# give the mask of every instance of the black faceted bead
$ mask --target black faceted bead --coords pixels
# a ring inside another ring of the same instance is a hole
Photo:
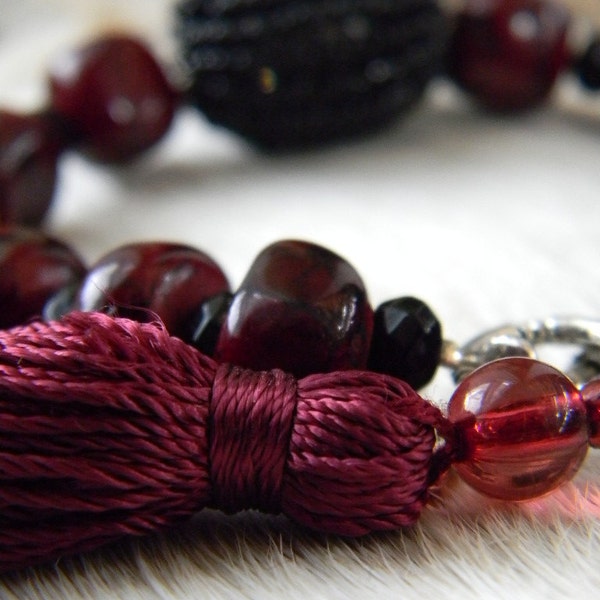
[[[447,27],[436,0],[186,0],[179,3],[177,37],[191,84],[188,99],[216,123],[232,129],[265,148],[295,148],[322,144],[382,127],[414,105],[432,76],[437,73],[444,51]]]
[[[375,311],[374,328],[369,361],[369,366],[371,370],[392,375],[407,382],[416,389],[422,387],[431,380],[440,361],[442,342],[442,333],[440,323],[429,307],[418,298],[404,297],[385,302]]]
[[[576,70],[583,85],[589,89],[594,90],[600,90],[600,35],[591,42],[583,55],[576,64]]]
[[[234,295],[228,292],[224,292],[210,298],[202,303],[197,320],[197,323],[191,334],[190,339],[186,341],[208,356],[213,356],[215,348],[221,328],[226,317]]]

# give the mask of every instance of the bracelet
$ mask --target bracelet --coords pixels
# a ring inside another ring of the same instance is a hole
[[[431,429],[435,429],[440,436],[440,440],[445,439],[445,444],[439,448],[433,447],[433,454],[428,455],[431,457],[430,462],[424,460],[421,465],[427,463],[429,471],[429,477],[433,482],[438,477],[439,472],[443,472],[447,465],[446,463],[451,460],[458,461],[462,461],[466,452],[467,454],[466,448],[470,448],[469,444],[474,444],[477,440],[473,441],[469,436],[469,435],[463,432],[461,434],[457,433],[457,428],[452,425],[448,425],[447,421],[439,417],[437,413],[428,408],[428,405],[423,405],[418,401],[415,400],[414,405],[410,405],[413,397],[407,391],[408,397],[405,404],[404,396],[402,402],[398,403],[410,413],[411,420],[417,418],[418,423],[424,424],[424,428],[430,432],[426,435],[431,435]],[[84,337],[82,331],[85,331],[87,336],[89,337],[90,318],[93,319],[99,318],[98,326],[102,327],[104,332],[104,327],[106,327],[107,337],[109,336],[109,332],[113,326],[123,327],[124,330],[129,331],[134,338],[135,336],[148,334],[153,340],[153,330],[151,331],[147,326],[143,326],[139,329],[134,325],[128,322],[115,320],[110,322],[100,317],[90,316],[86,316],[84,321],[83,316],[80,321],[78,321],[79,317],[75,315],[72,317],[68,317],[64,323],[66,328],[63,332],[68,337],[79,335],[80,337]],[[211,468],[211,477],[218,479],[223,478],[227,480],[223,483],[224,487],[219,487],[216,492],[211,489],[210,493],[206,492],[211,497],[207,499],[204,497],[196,498],[195,501],[194,508],[189,510],[195,510],[198,506],[202,505],[206,502],[213,504],[217,504],[221,505],[228,510],[236,510],[239,506],[232,506],[226,503],[231,501],[231,492],[223,492],[223,489],[233,489],[233,487],[227,487],[232,486],[240,485],[236,478],[239,477],[239,473],[232,474],[228,472],[221,472],[220,466],[213,475],[212,466]],[[594,416],[595,412],[591,403],[591,396],[586,396],[586,398],[584,406],[586,415],[587,414],[592,416],[587,416],[588,422],[585,426],[581,424],[586,420],[582,416],[581,403],[575,402],[575,408],[569,409],[568,413],[573,416],[573,423],[579,423],[580,429],[575,426],[571,429],[568,430],[571,432],[576,432],[576,435],[570,439],[574,446],[578,446],[579,450],[583,446],[582,437],[588,437],[581,432],[588,428],[591,430],[591,437],[594,437],[593,428]],[[40,543],[46,537],[40,532],[35,540],[31,539],[31,545],[37,544],[36,549],[34,553],[31,552],[31,547],[23,552],[23,554],[10,554],[22,562],[8,563],[6,568],[13,568],[35,562],[47,560],[52,556],[56,556],[56,553],[43,553],[51,543],[47,542],[48,546],[42,544],[40,547]],[[29,337],[33,338],[36,336],[31,332],[35,331],[36,335],[46,339],[49,341],[53,340],[53,343],[61,343],[53,339],[53,332],[57,330],[54,325],[48,329],[40,325],[32,325],[30,329],[23,330],[19,329],[14,332],[17,337],[11,339],[10,343],[14,343],[15,346],[22,347],[24,343],[29,343]],[[256,502],[258,505],[262,506],[268,510],[274,510],[277,505],[278,498],[277,497],[279,492],[276,484],[274,484],[269,480],[265,485],[269,488],[265,493],[267,497],[260,496],[259,501],[254,497],[255,491],[243,490],[242,495],[245,498],[251,498],[250,503]],[[212,407],[205,409],[209,411],[217,411],[222,410],[227,413],[227,407],[230,401],[229,400],[221,402],[219,398],[227,398],[227,390],[229,390],[229,383],[230,379],[243,379],[243,375],[237,375],[231,376],[228,372],[220,371],[218,375],[222,378],[218,381],[226,381],[227,385],[222,384],[218,389],[223,390],[216,394],[213,392],[213,397],[217,397],[217,408]],[[117,533],[114,535],[120,535],[123,533],[141,532],[145,524],[142,523],[144,516],[142,513],[139,521],[126,525]],[[97,534],[98,538],[105,541],[111,538],[111,533],[106,531],[103,527],[103,524],[99,524],[97,528],[89,528],[87,535]],[[123,354],[119,354],[116,350],[120,348],[121,350],[126,347],[123,338],[119,337],[120,333],[114,339],[114,346],[112,346],[116,353],[116,355],[121,362],[124,359]],[[214,432],[208,435],[209,438],[214,438],[218,435],[224,435],[226,438],[221,438],[217,437],[217,439],[226,439],[228,431],[227,423],[231,421],[223,421],[217,420],[217,426],[221,426],[225,431],[223,432],[219,430],[218,434]],[[91,542],[87,545],[87,539],[79,538],[78,545],[69,549],[68,551],[78,551],[95,545],[96,541]],[[222,455],[222,447],[219,442],[215,451],[213,452],[217,454],[216,462],[211,463],[211,465],[220,465],[227,461]],[[573,395],[572,390],[567,384],[563,383],[561,378],[558,390],[562,389],[562,395],[565,396]],[[456,359],[455,355],[453,359],[454,352],[447,353],[444,353],[444,359],[451,364]],[[577,462],[580,461],[580,454],[576,454],[575,458],[572,458],[568,470],[574,469]],[[23,358],[21,355],[17,360],[13,354],[13,358],[8,359],[12,366],[17,363],[23,365]],[[346,380],[340,375],[332,375],[336,383],[341,384]],[[197,355],[193,353],[192,358],[180,357],[184,363],[188,360],[195,364]],[[334,387],[333,382],[329,387],[329,389],[327,397],[328,397],[334,393],[330,391]],[[39,370],[35,369],[33,370],[37,370],[37,375],[34,375],[35,381],[39,383]],[[362,385],[369,387],[371,379],[367,379],[365,384],[364,379]],[[284,393],[285,398],[280,400],[281,405],[285,407],[287,395],[286,397]],[[244,388],[250,384],[242,383],[238,385],[236,382],[236,386]],[[75,364],[82,365],[79,361],[82,357],[78,354]],[[145,372],[140,373],[140,378],[143,379],[148,374]],[[273,401],[269,399],[269,404],[273,405],[277,405],[277,400]],[[215,499],[211,498],[213,493],[224,497],[220,497]],[[304,505],[297,508],[298,512],[305,510]],[[141,362],[147,365],[146,357],[140,359]],[[93,337],[97,339],[102,338],[104,334],[100,334]],[[298,384],[298,388],[309,389],[302,384]],[[381,382],[378,377],[376,380],[377,386],[381,386]],[[319,390],[321,389],[313,380],[314,387]],[[310,491],[312,494],[314,503],[314,497],[315,489],[311,489]],[[56,546],[53,551],[62,554],[63,550],[56,550]],[[398,384],[392,383],[387,384],[392,388]],[[282,424],[289,415],[288,415],[281,418]],[[294,516],[293,509],[289,509],[291,516]],[[73,350],[70,347],[65,350],[69,353]],[[17,538],[22,539],[22,534],[20,531]],[[51,350],[51,351],[54,356],[55,354],[56,347]],[[89,349],[86,345],[84,353],[85,355]],[[217,384],[213,383],[211,388],[214,390]],[[412,456],[407,449],[407,458]],[[293,425],[287,425],[290,427],[295,428],[296,420]],[[304,426],[308,429],[310,429],[309,425],[313,425],[310,423]],[[237,407],[237,401],[230,402]],[[12,544],[6,544],[9,548],[13,548]],[[257,461],[258,466],[262,464],[262,461]],[[391,391],[389,391],[390,397],[394,397]],[[263,387],[270,387],[263,382]],[[500,378],[497,373],[494,377],[497,377],[499,381]],[[386,395],[388,391],[384,386],[383,388],[377,388],[380,389],[386,389]],[[33,503],[35,498],[28,499]],[[520,367],[514,367],[514,369],[518,371]],[[256,451],[253,446],[251,449],[252,452]],[[74,499],[74,505],[76,504],[78,499]],[[357,533],[354,531],[349,531],[346,533]],[[420,492],[425,496],[428,495],[424,492]],[[79,329],[75,326],[79,322]],[[11,513],[10,520],[12,521],[13,516]],[[101,437],[106,438],[106,431],[105,434]],[[203,364],[203,359],[198,359]],[[398,423],[398,429],[402,426]],[[200,426],[197,430],[203,430]],[[417,438],[419,434],[415,434],[415,438]],[[321,525],[317,524],[316,526],[321,528]],[[402,385],[399,389],[404,390]],[[328,528],[323,525],[324,530]],[[313,525],[309,521],[308,525]],[[144,529],[144,531],[148,531],[150,529]],[[415,439],[416,444],[419,440]],[[277,454],[274,450],[273,455]],[[365,521],[369,521],[368,520],[365,516]],[[529,328],[524,328],[528,331],[529,331]],[[292,383],[288,383],[288,385],[293,385]],[[375,516],[379,518],[380,514]],[[307,521],[311,518],[309,515]],[[407,516],[407,522],[410,522]],[[526,337],[531,334],[527,333]],[[272,459],[277,462],[276,458]],[[333,527],[331,530],[336,531]],[[76,358],[74,354],[72,358]],[[591,362],[587,360],[583,362]],[[352,374],[348,373],[348,377]],[[82,386],[82,394],[83,392],[83,384]],[[22,405],[22,401],[18,403]],[[398,477],[398,473],[396,473],[396,477]],[[410,510],[414,510],[413,506]],[[298,519],[302,522],[302,518]],[[415,466],[415,470],[418,471],[418,470]],[[306,491],[307,495],[310,492]],[[17,548],[16,543],[14,548]],[[215,460],[213,456],[212,461]],[[164,522],[159,525],[162,526]],[[55,537],[54,539],[53,543],[55,543]],[[85,327],[83,324],[85,321]],[[130,357],[124,357],[128,359]],[[205,372],[205,376],[208,377]],[[215,379],[217,376],[215,373]],[[319,404],[323,404],[321,401]],[[531,412],[535,413],[535,410]],[[424,413],[424,416],[420,413]],[[10,517],[4,517],[8,519]],[[141,333],[142,331],[146,333]],[[397,392],[401,394],[402,392]],[[433,443],[429,441],[428,443]],[[15,560],[14,558],[10,560]]]

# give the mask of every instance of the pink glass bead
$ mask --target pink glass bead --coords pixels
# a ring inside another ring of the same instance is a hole
[[[569,58],[566,41],[569,14],[565,7],[545,0],[468,0],[459,14],[449,53],[449,73],[457,82],[487,108],[500,111],[514,111],[533,107],[547,98],[559,73],[567,66]]]
[[[50,116],[40,114],[22,115],[0,110],[0,223],[34,226],[41,222],[51,203],[55,188],[58,158],[61,150],[61,138],[57,127]]]
[[[254,369],[280,368],[300,377],[310,373],[365,367],[373,328],[373,312],[368,302],[362,280],[350,264],[334,253],[317,245],[298,241],[282,241],[271,245],[259,254],[234,297],[217,342],[215,357],[219,360]]]
[[[600,448],[600,378],[595,378],[585,384],[581,391],[582,395],[587,411],[590,441],[590,445],[595,448]]]
[[[202,303],[208,298],[229,290],[227,279],[217,264],[204,253],[186,245],[166,243],[138,243],[122,246],[107,254],[91,267],[78,292],[74,308],[87,311],[105,310],[114,311],[120,316],[142,321],[154,319],[156,315],[161,319],[169,333],[188,341],[193,332]]]
[[[77,283],[84,276],[85,268],[78,256],[64,244],[41,233],[22,229],[2,228],[0,232],[0,328],[5,328],[24,323],[28,320],[40,316],[47,300],[63,288]]]
[[[586,455],[588,444],[586,409],[579,392],[569,379],[553,367],[532,359],[524,358],[508,358],[489,363],[478,369],[464,379],[453,394],[448,407],[449,419],[457,424],[459,438],[463,445],[455,467],[462,478],[470,485],[484,494],[506,500],[521,500],[543,495],[573,476]]]
[[[104,38],[61,56],[50,71],[50,82],[52,107],[70,126],[74,142],[89,155],[100,161],[111,162],[121,162],[131,159],[147,149],[160,139],[170,126],[175,110],[176,96],[152,54],[137,40],[123,36],[114,36]]]

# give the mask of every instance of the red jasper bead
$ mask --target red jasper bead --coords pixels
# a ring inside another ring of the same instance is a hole
[[[449,73],[464,89],[472,93],[476,99],[486,107],[497,111],[512,111],[530,108],[542,102],[549,94],[560,71],[566,67],[569,59],[566,38],[569,15],[565,8],[545,0],[467,0],[465,7],[459,15],[449,52]]]
[[[40,316],[47,300],[60,290],[80,280],[85,275],[85,268],[78,256],[66,245],[41,233],[21,229],[1,228],[0,236],[0,328],[5,328],[24,323],[28,320]]]
[[[215,349],[215,357],[220,360],[255,369],[281,368],[298,376],[340,369],[363,368],[366,364],[373,325],[373,312],[368,302],[362,280],[351,265],[339,256],[320,246],[300,241],[281,241],[268,247],[259,254],[234,297]]]
[[[137,40],[123,36],[114,36],[104,38],[63,55],[53,66],[50,73],[50,81],[52,108],[66,120],[70,126],[75,143],[79,144],[81,150],[98,160],[108,162],[123,162],[135,157],[158,141],[170,126],[175,111],[176,95],[151,53]]]
[[[0,224],[38,225],[42,221],[51,203],[55,188],[57,169],[57,162],[61,149],[61,139],[59,128],[50,115],[35,114],[29,115],[22,115],[0,110]]]
[[[488,363],[465,378],[455,391],[449,403],[448,412],[450,420],[457,424],[457,432],[462,442],[462,453],[454,467],[467,483],[484,494],[506,500],[523,500],[544,494],[572,477],[584,459],[588,446],[588,432],[585,406],[578,390],[568,378],[549,365],[527,358],[507,358]]]
[[[123,246],[107,254],[91,267],[76,296],[74,308],[86,311],[103,310],[140,321],[147,321],[159,317],[171,334],[188,341],[196,322],[196,316],[204,300],[229,289],[227,279],[217,264],[204,253],[189,246],[169,243],[136,243]]]

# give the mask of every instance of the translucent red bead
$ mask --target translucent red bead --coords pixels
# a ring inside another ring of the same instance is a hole
[[[227,279],[217,264],[204,253],[186,245],[163,243],[139,243],[122,246],[107,254],[91,267],[77,294],[74,308],[87,311],[103,310],[116,313],[121,316],[143,321],[151,320],[158,316],[171,334],[189,341],[194,330],[201,305],[208,298],[229,290]]]
[[[125,36],[111,36],[64,54],[53,66],[50,73],[50,82],[52,109],[62,117],[69,126],[74,140],[83,151],[101,161],[118,162],[129,160],[147,149],[163,136],[172,121],[176,103],[176,95],[153,56],[139,41]]]
[[[468,0],[458,16],[449,53],[449,73],[460,85],[486,107],[501,111],[513,111],[533,107],[547,98],[560,71],[567,66],[569,60],[566,39],[569,16],[565,7],[546,0]]]
[[[253,369],[281,368],[298,376],[341,369],[365,367],[373,328],[373,312],[368,302],[362,280],[351,265],[339,256],[317,245],[298,241],[282,241],[269,246],[259,254],[235,295],[220,333],[215,352],[217,359]]]
[[[66,287],[79,281],[85,273],[85,268],[78,256],[67,246],[56,240],[41,233],[16,229],[0,229],[0,328],[6,328],[23,323],[32,318],[40,317],[45,304],[53,295]]]
[[[38,225],[44,217],[51,203],[54,193],[57,170],[57,162],[61,149],[61,137],[59,129],[50,115],[35,114],[29,115],[22,115],[6,111],[0,111],[0,224]]]
[[[448,407],[449,418],[456,424],[462,447],[455,468],[463,479],[474,488],[490,496],[506,500],[523,500],[544,494],[572,477],[584,459],[588,446],[588,429],[586,408],[578,390],[568,378],[549,365],[528,358],[506,358],[483,366],[464,379],[453,394]]]

